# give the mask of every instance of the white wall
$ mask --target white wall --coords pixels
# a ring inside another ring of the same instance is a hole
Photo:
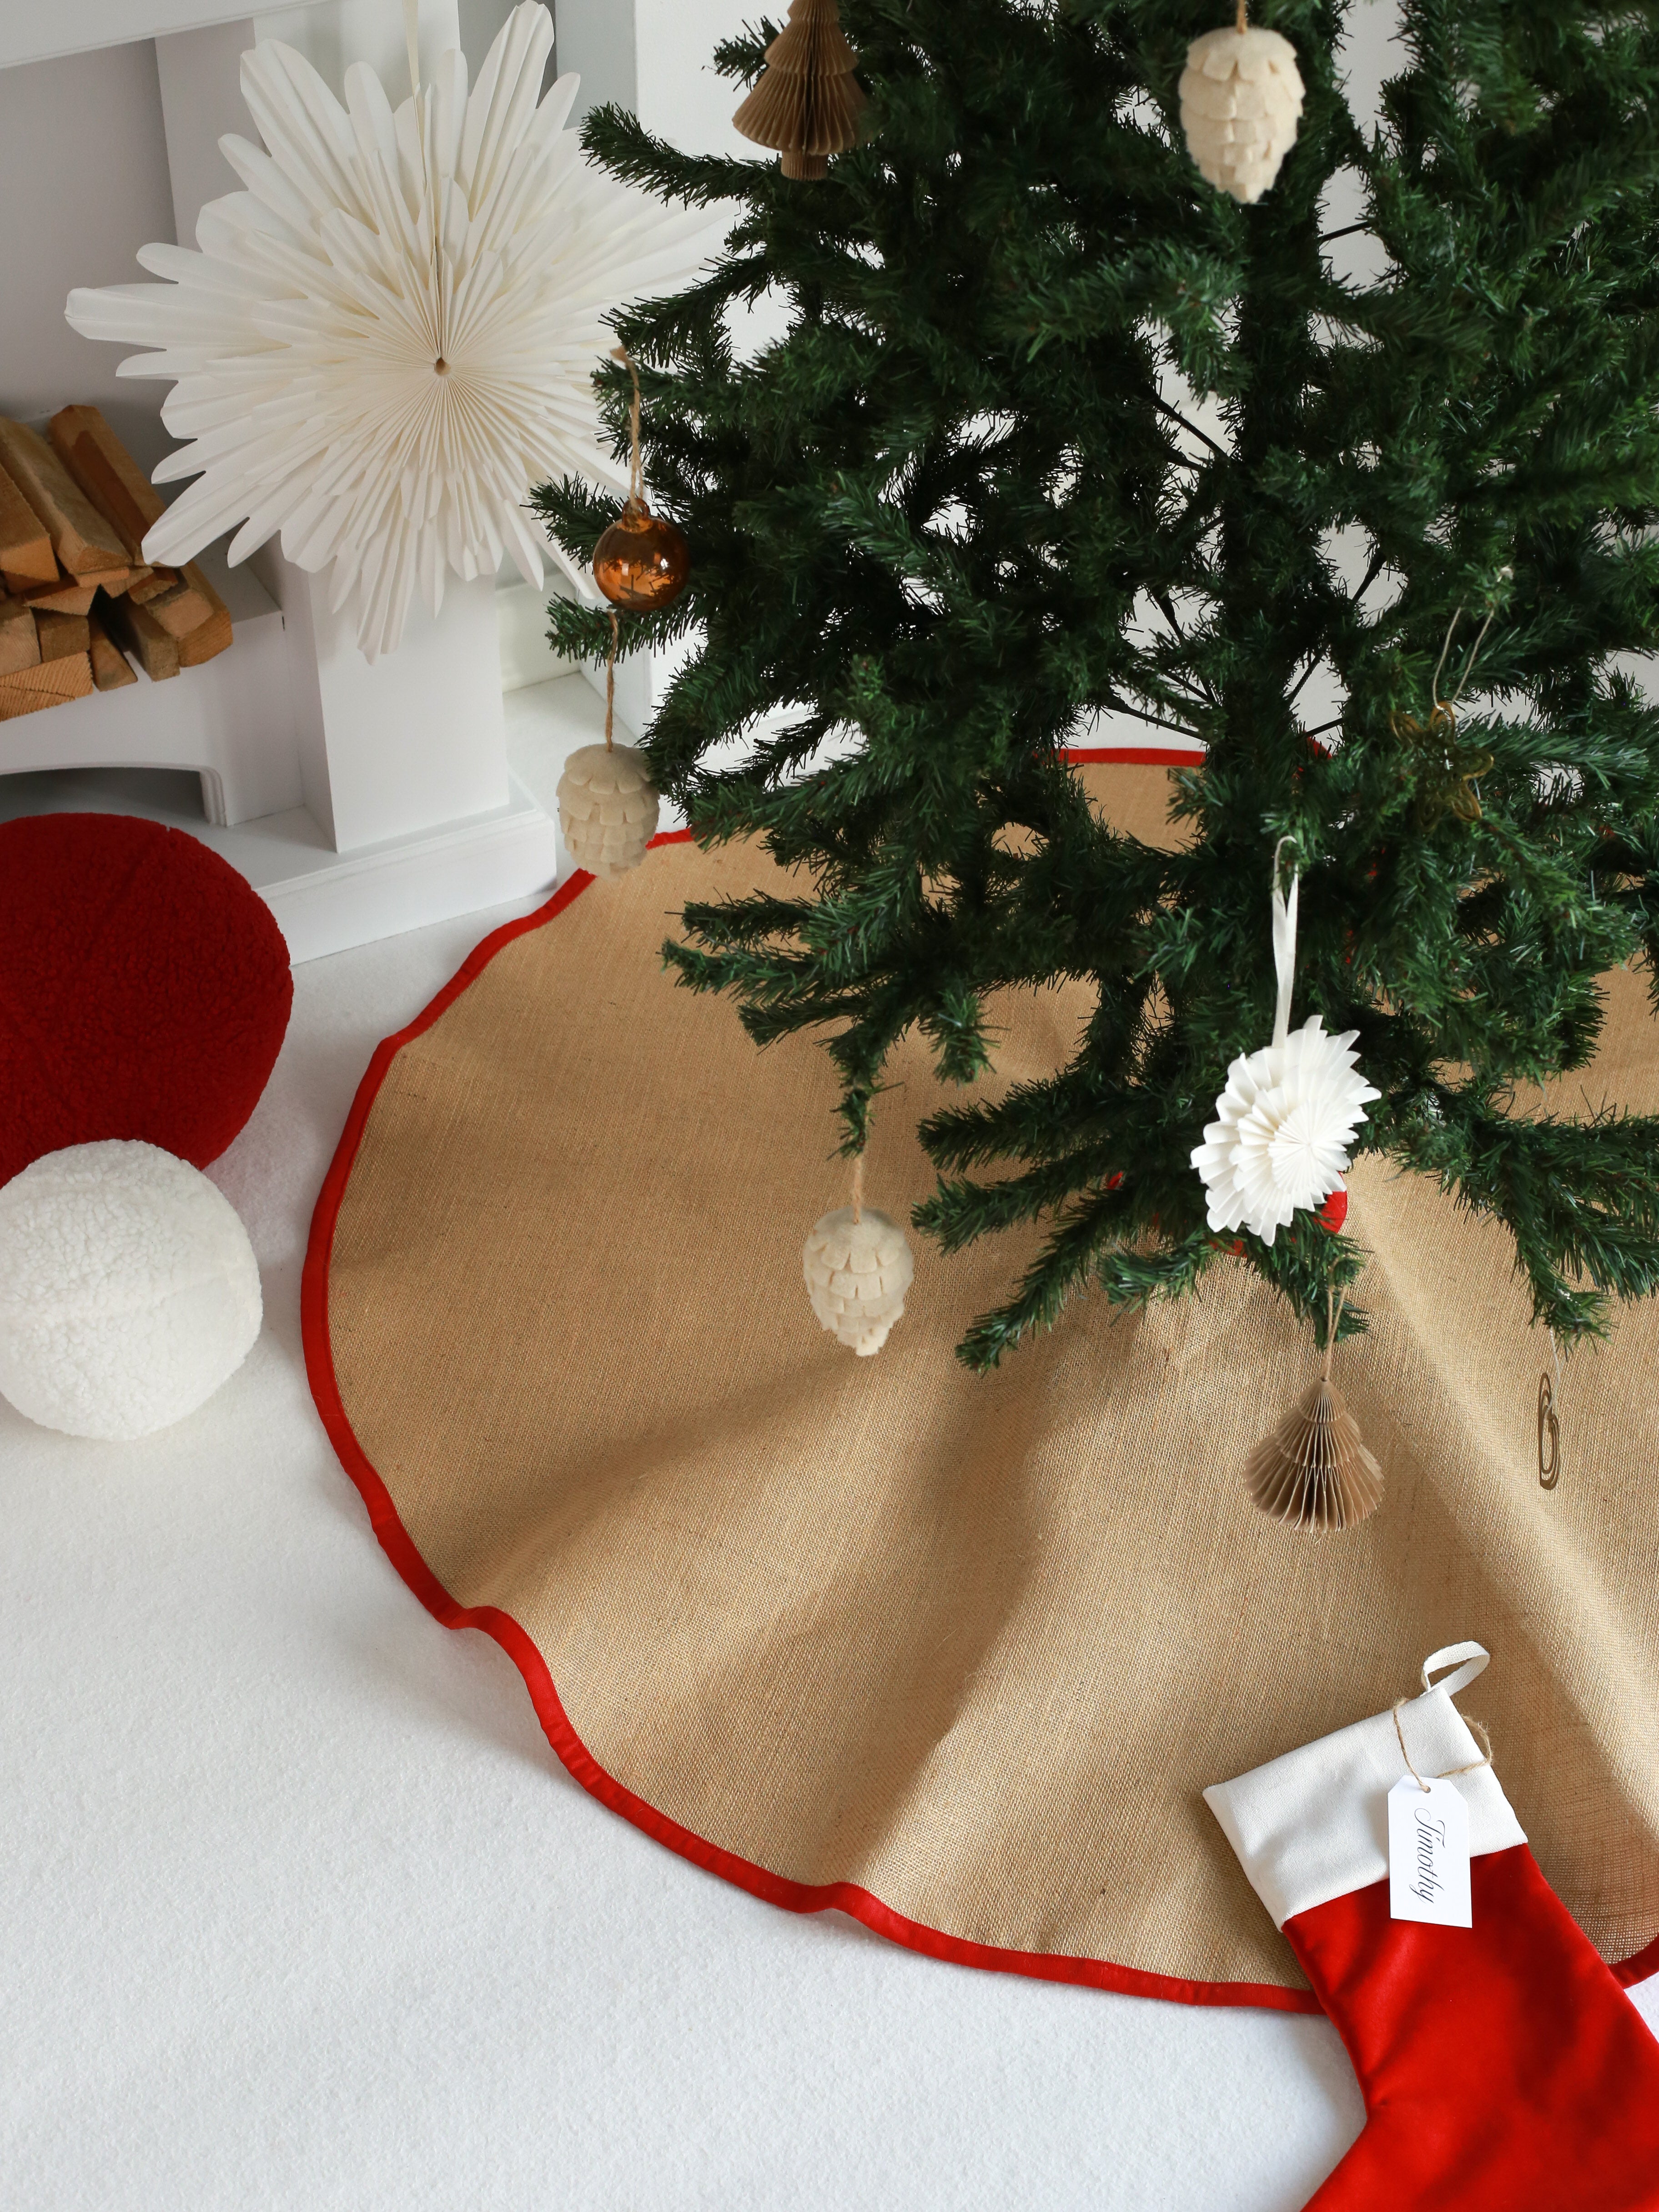
[[[577,118],[592,106],[611,102],[635,110],[650,128],[684,151],[752,154],[757,150],[730,127],[730,118],[743,95],[709,65],[714,47],[764,12],[750,0],[555,0],[560,71],[576,70],[583,79]],[[783,13],[778,0],[772,0],[772,13]]]
[[[489,47],[515,3],[515,0],[457,0],[461,49],[467,57],[471,74],[474,79]],[[555,60],[550,57],[546,82],[550,82],[556,70]]]
[[[683,151],[763,158],[760,149],[732,129],[730,118],[744,96],[742,87],[716,74],[710,59],[715,45],[738,33],[763,11],[750,0],[635,0],[637,50],[635,58],[639,111],[653,129]],[[766,11],[781,17],[785,9],[775,0]]]
[[[278,40],[302,53],[339,98],[343,98],[344,71],[352,62],[363,61],[380,76],[394,106],[408,97],[410,90],[401,8],[380,0],[317,0],[317,5],[259,11],[250,18],[255,40]],[[423,80],[429,80],[439,55],[458,43],[457,0],[419,0],[419,61]],[[245,118],[240,126],[245,136],[250,127]]]
[[[165,386],[117,379],[119,350],[88,343],[66,324],[63,311],[70,284],[101,285],[142,279],[134,258],[141,244],[174,240],[173,212],[154,46],[147,40],[0,70],[0,413],[37,421],[71,401],[99,404],[147,469],[171,448],[158,420]],[[15,0],[0,0],[1,15]]]

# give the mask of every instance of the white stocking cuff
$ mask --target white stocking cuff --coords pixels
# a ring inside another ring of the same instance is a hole
[[[1524,1834],[1481,1748],[1450,1699],[1487,1664],[1488,1655],[1478,1644],[1459,1644],[1436,1653],[1424,1665],[1425,1693],[1401,1705],[1398,1717],[1388,1711],[1351,1725],[1202,1793],[1277,1927],[1294,1915],[1387,1878],[1387,1793],[1409,1771],[1400,1739],[1420,1778],[1449,1776],[1469,1806],[1471,1856],[1480,1856],[1526,1842]],[[1459,1661],[1455,1673],[1428,1688],[1431,1674]]]

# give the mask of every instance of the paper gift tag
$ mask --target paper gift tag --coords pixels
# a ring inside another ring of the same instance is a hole
[[[1425,1789],[1409,1775],[1394,1785],[1388,1797],[1390,1911],[1392,1918],[1464,1928],[1472,1926],[1468,1808],[1466,1801],[1450,1780],[1432,1779]]]

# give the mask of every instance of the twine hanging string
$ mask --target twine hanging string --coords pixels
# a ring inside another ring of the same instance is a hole
[[[641,435],[641,392],[636,364],[625,347],[619,346],[612,350],[611,358],[627,366],[631,379],[632,391],[629,419],[629,485],[626,512],[638,514],[644,506]],[[607,752],[614,750],[615,666],[619,646],[619,619],[614,605],[610,611],[611,640],[606,668],[606,700],[605,743]]]
[[[1247,0],[1237,0],[1236,27],[1237,32],[1241,36],[1244,34],[1248,27]]]
[[[1322,1379],[1328,1388],[1331,1382],[1334,1356],[1341,1316],[1346,1304],[1346,1288],[1340,1299],[1336,1297],[1332,1285],[1327,1282],[1328,1330]]]
[[[1465,610],[1461,603],[1451,618],[1431,685],[1431,698],[1435,708],[1450,714],[1463,693],[1481,647],[1495,617],[1496,608],[1490,609],[1465,662],[1462,674],[1450,700],[1442,700],[1439,694],[1439,685],[1456,627]]]
[[[1425,726],[1401,710],[1389,715],[1392,733],[1421,749],[1424,766],[1419,772],[1418,805],[1419,827],[1431,830],[1449,809],[1464,823],[1480,819],[1482,809],[1478,780],[1494,765],[1490,751],[1459,749],[1456,705],[1462,698],[1497,611],[1491,606],[1466,658],[1457,682],[1449,699],[1441,696],[1440,684],[1465,607],[1460,602],[1449,622],[1431,682],[1431,708]]]
[[[864,1154],[862,1150],[854,1156],[852,1181],[852,1218],[855,1224],[861,1223],[863,1205],[864,1174]]]
[[[613,606],[610,611],[611,643],[607,659],[605,705],[605,744],[607,752],[614,750],[613,729],[614,720],[615,671],[619,637],[618,615]]]
[[[1483,1723],[1469,1716],[1461,1716],[1482,1747],[1483,1755],[1480,1759],[1442,1772],[1433,1779],[1448,1779],[1491,1765],[1492,1754],[1490,1736]],[[1392,1713],[1402,1759],[1413,1779],[1426,1795],[1430,1792],[1430,1783],[1416,1769],[1407,1749],[1401,1723],[1401,1712],[1409,1700],[1402,1697],[1394,1704]]]
[[[1463,751],[1458,747],[1456,705],[1462,696],[1497,610],[1490,608],[1463,664],[1462,670],[1449,699],[1441,697],[1440,682],[1464,608],[1460,602],[1449,625],[1431,684],[1431,708],[1428,733],[1437,747],[1443,787],[1437,801],[1437,813],[1443,813],[1448,805],[1463,820],[1479,819],[1482,811],[1479,778],[1493,767],[1493,755],[1486,750]]]
[[[637,513],[644,505],[644,492],[641,443],[641,394],[637,367],[627,348],[620,346],[613,349],[611,358],[626,365],[630,376],[632,387],[629,422],[629,488],[627,505],[629,511]]]

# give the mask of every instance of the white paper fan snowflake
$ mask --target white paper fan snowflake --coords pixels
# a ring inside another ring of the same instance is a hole
[[[1356,1030],[1329,1036],[1316,1013],[1294,1034],[1288,1030],[1294,975],[1299,878],[1293,877],[1288,899],[1273,884],[1271,893],[1272,938],[1278,988],[1273,1035],[1269,1046],[1232,1060],[1213,1121],[1189,1157],[1208,1191],[1207,1220],[1212,1231],[1247,1229],[1271,1245],[1297,1210],[1316,1206],[1343,1184],[1350,1147],[1368,1103],[1382,1096],[1357,1073]]]
[[[1357,1073],[1356,1031],[1328,1036],[1316,1013],[1284,1040],[1231,1063],[1226,1087],[1217,1102],[1218,1116],[1190,1157],[1209,1190],[1208,1220],[1211,1230],[1246,1228],[1272,1245],[1277,1229],[1288,1226],[1296,1210],[1316,1206],[1342,1184],[1352,1138],[1365,1118],[1364,1105],[1381,1095]]]
[[[604,448],[590,373],[615,341],[603,318],[625,301],[680,286],[696,271],[711,236],[706,214],[677,215],[588,162],[566,122],[579,80],[565,76],[536,104],[553,31],[546,7],[525,0],[495,39],[470,99],[465,57],[443,55],[431,83],[394,111],[376,75],[360,63],[346,72],[344,108],[303,57],[277,42],[258,45],[240,63],[243,94],[268,152],[233,136],[219,143],[247,189],[208,204],[198,222],[198,251],[151,244],[137,259],[166,283],[73,291],[67,316],[83,335],[157,347],[121,363],[118,374],[177,380],[161,413],[168,431],[191,442],[156,470],[156,482],[198,477],[144,539],[145,557],[177,566],[234,525],[233,564],[280,531],[284,554],[311,572],[334,563],[333,607],[355,598],[359,643],[371,660],[398,642],[416,583],[435,614],[448,568],[469,581],[510,553],[528,581],[541,585],[544,551],[577,574],[523,511],[529,487],[570,471],[622,489],[626,477]]]

